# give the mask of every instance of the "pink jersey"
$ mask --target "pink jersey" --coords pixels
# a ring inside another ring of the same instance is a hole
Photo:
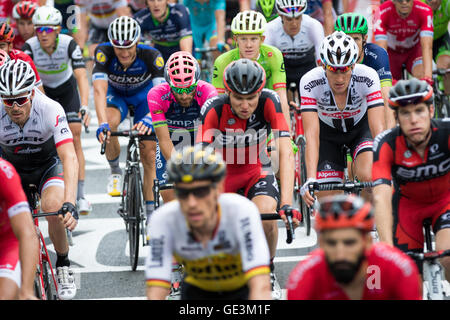
[[[367,266],[367,276],[364,289],[362,296],[362,300],[418,300],[422,299],[421,282],[417,266],[411,258],[396,248],[383,243],[376,243],[366,252]],[[328,268],[325,255],[322,249],[317,249],[311,253],[310,257],[302,261],[294,268],[289,277],[287,284],[287,296],[288,300],[349,300],[349,298],[336,281]]]
[[[426,4],[416,0],[414,2],[412,10],[408,17],[404,19],[399,16],[392,1],[387,1],[380,5],[380,17],[375,26],[375,41],[383,40],[387,40],[389,49],[400,52],[405,52],[417,45],[420,37],[429,37],[433,38],[433,13],[431,8]]]

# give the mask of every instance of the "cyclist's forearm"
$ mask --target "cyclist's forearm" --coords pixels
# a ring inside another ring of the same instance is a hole
[[[165,298],[169,295],[170,291],[171,290],[166,288],[155,286],[149,286],[151,287],[147,287],[147,292],[146,290],[148,300],[165,300]]]
[[[432,54],[433,38],[431,37],[421,37],[422,57],[423,61],[424,77],[427,77],[432,78]]]
[[[155,132],[157,136],[159,142],[159,146],[162,153],[165,159],[170,159],[173,149],[174,151],[174,146],[171,140],[167,125],[155,128]]]
[[[192,36],[187,36],[183,38],[182,38],[179,43],[181,51],[186,51],[192,53],[193,44],[193,40]]]
[[[385,129],[389,129],[394,127],[396,126],[396,122],[394,114],[394,112],[389,106],[388,100],[389,94],[390,86],[383,86],[385,87],[381,87],[381,91],[384,103],[385,121]]]
[[[77,187],[79,166],[78,162],[77,157],[73,143],[65,143],[57,148],[58,155],[61,160],[63,165],[64,179],[64,202],[69,202],[75,205],[76,201]]]
[[[306,141],[305,157],[307,172],[307,178],[316,178],[317,172],[317,168],[319,156],[319,148],[320,144],[319,137],[320,136],[319,121],[317,113],[313,112],[303,112],[302,115],[302,121],[304,129]]]
[[[373,187],[373,198],[375,210],[375,223],[380,241],[388,244],[393,245],[393,225],[392,202],[392,195],[391,186],[383,184]]]
[[[278,94],[280,98],[282,111],[287,123],[289,128],[291,128],[290,117],[289,104],[288,104],[286,88],[283,88],[276,91]]]
[[[74,75],[77,81],[78,88],[80,93],[81,103],[82,106],[88,106],[89,98],[89,87],[87,75],[86,68],[76,68],[78,69],[74,69]]]
[[[294,180],[294,175],[291,173],[295,171],[293,151],[290,142],[290,138],[279,138],[280,161],[279,162],[280,166],[281,202],[281,206],[286,205],[284,204],[292,205],[292,200]]]
[[[98,118],[98,124],[100,125],[101,123],[108,122],[106,111],[107,103],[106,92],[107,94],[107,85],[108,87],[107,81],[103,80],[95,80],[97,81],[93,81],[94,93],[94,100],[97,118]]]
[[[225,11],[223,10],[217,10],[216,9],[215,14],[217,29],[217,37],[219,42],[224,42],[225,40],[225,26],[226,28],[225,19]]]
[[[384,122],[385,115],[385,111],[384,106],[378,106],[380,107],[375,107],[368,109],[368,117],[369,127],[373,138],[374,138],[380,133],[384,131],[385,127],[385,120]]]
[[[249,294],[249,300],[271,300],[271,295],[270,276],[265,274],[260,274],[262,275],[257,275],[253,277],[248,280]]]

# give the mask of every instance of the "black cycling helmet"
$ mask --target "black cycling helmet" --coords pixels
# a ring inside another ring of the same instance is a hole
[[[223,81],[225,86],[229,91],[245,95],[250,94],[260,91],[265,87],[266,77],[265,71],[261,65],[255,61],[248,59],[240,59],[235,61],[234,61],[226,67],[223,77]]]
[[[423,102],[429,105],[433,103],[434,99],[433,88],[425,81],[419,80],[414,78],[407,80],[401,80],[397,82],[395,86],[391,87],[389,93],[389,97],[388,101],[391,108],[395,110],[401,106],[405,106],[411,104],[417,104]]]
[[[200,180],[210,180],[214,183],[219,181],[224,177],[226,169],[226,165],[221,155],[215,152],[213,147],[197,144],[193,146],[187,146],[178,151],[175,150],[167,164],[167,170],[170,181],[177,183],[180,182],[188,183]]]

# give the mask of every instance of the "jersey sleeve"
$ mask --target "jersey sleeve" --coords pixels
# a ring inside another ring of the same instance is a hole
[[[214,140],[215,133],[217,133],[219,129],[219,116],[217,112],[217,108],[220,108],[219,96],[215,96],[204,103],[201,109],[200,114],[200,123],[197,134],[196,141],[198,143],[211,144]]]
[[[171,93],[168,84],[161,84],[157,86],[152,88],[149,92],[147,96],[148,105],[150,110],[152,119],[153,125],[156,128],[163,126],[167,126],[167,123],[165,115],[168,109],[169,105],[169,101],[161,99],[163,96],[167,96]]]
[[[319,80],[314,80],[315,68],[304,75],[300,80],[299,86],[300,90],[301,106],[301,112],[318,112],[317,102],[317,98],[313,89],[315,83],[313,82]]]
[[[212,80],[212,84],[217,90],[218,94],[224,94],[225,92],[225,87],[223,81],[223,74],[225,69],[233,60],[233,52],[238,49],[236,48],[232,50],[222,54],[215,60]]]
[[[385,23],[386,23],[387,16],[386,12],[391,10],[388,6],[387,8],[388,2],[386,2],[380,5],[380,14],[378,19],[375,24],[374,39],[376,41],[383,41],[383,40],[387,41],[388,39],[386,27]]]
[[[178,8],[180,12],[180,18],[179,22],[180,34],[181,39],[190,36],[192,36],[192,31],[191,26],[189,13],[187,8],[183,5],[179,4]]]
[[[384,101],[381,94],[381,86],[379,77],[377,72],[372,68],[364,66],[367,71],[365,78],[368,78],[365,82],[366,86],[365,85],[366,92],[365,97],[366,95],[367,109],[384,106]]]
[[[392,134],[392,128],[381,133],[375,137],[373,144],[373,156],[372,175],[372,179],[375,186],[383,184],[391,185],[392,177],[392,168],[394,164],[394,152],[392,147],[389,142],[388,142]]]
[[[380,79],[380,83],[381,87],[392,86],[392,74],[390,70],[389,58],[388,55],[387,51],[383,48],[382,48],[378,46],[377,45],[375,55],[376,53],[377,58],[375,61],[375,65],[373,65],[373,67],[377,72]],[[375,43],[374,46],[376,46]]]
[[[270,125],[271,129],[277,131],[277,137],[290,137],[289,129],[286,121],[282,111],[280,99],[278,95],[273,91],[268,89],[264,89],[263,91],[266,98],[264,105],[264,117]]]
[[[64,144],[73,142],[73,136],[68,124],[67,117],[63,108],[60,104],[55,101],[53,101],[51,108],[48,108],[48,116],[46,117],[48,122],[46,126],[53,128],[53,135],[56,148]]]
[[[81,50],[77,43],[76,43],[74,39],[72,39],[69,44],[68,49],[68,56],[70,57],[73,69],[82,68],[86,68],[85,63],[83,59],[83,55]]]
[[[421,26],[420,37],[429,37],[433,38],[434,33],[433,20],[433,11],[428,5],[422,4],[420,6],[422,14],[422,22]]]
[[[201,94],[201,95],[198,102],[200,107],[204,105],[205,102],[209,99],[214,97],[218,95],[216,88],[211,84],[207,82],[200,80],[199,81],[197,86],[197,90],[200,90]]]
[[[108,80],[108,71],[107,67],[109,63],[109,58],[107,53],[106,46],[103,46],[99,45],[96,49],[94,55],[94,63],[95,61],[94,67],[92,73],[92,81],[99,80]]]
[[[9,217],[11,218],[16,215],[23,212],[31,212],[27,200],[27,198],[23,190],[20,177],[13,165],[5,160],[0,159],[0,181],[1,185],[0,192],[0,197],[5,205],[4,207],[7,211]]]
[[[315,272],[314,268],[320,261],[320,256],[314,252],[310,257],[298,263],[296,267],[293,269],[289,275],[286,286],[287,292],[287,300],[310,300],[317,299],[315,292],[315,289],[319,281],[316,277],[317,273]]]
[[[270,67],[272,74],[270,78],[266,84],[266,88],[272,89],[276,91],[280,89],[286,88],[286,74],[284,60],[283,56],[281,52],[278,48],[271,46],[266,46],[270,49],[267,53],[270,63]]]
[[[226,0],[215,0],[215,7],[214,9],[215,11],[220,10],[226,10]]]

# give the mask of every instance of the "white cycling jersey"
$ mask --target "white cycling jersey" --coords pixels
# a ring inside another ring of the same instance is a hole
[[[72,37],[64,34],[60,34],[57,40],[56,50],[50,55],[43,50],[37,37],[35,36],[26,41],[23,50],[26,53],[32,58],[44,86],[51,88],[56,88],[65,83],[73,76],[73,69],[80,68],[85,68],[85,65],[81,49]]]
[[[89,14],[90,20],[92,24],[98,28],[104,29],[108,29],[110,23],[118,17],[115,12],[116,8],[127,6],[127,0],[75,0],[75,4],[80,7],[81,13],[85,13]]]
[[[186,275],[184,281],[206,291],[229,291],[238,289],[244,286],[251,277],[260,274],[269,274],[270,255],[263,229],[259,212],[255,204],[246,198],[236,194],[226,193],[219,196],[219,219],[212,238],[205,247],[195,239],[187,224],[182,212],[178,201],[173,201],[166,204],[153,213],[150,220],[150,251],[146,261],[146,277],[148,286],[162,286],[170,289],[172,261],[172,255],[184,267]]]
[[[305,74],[300,81],[301,111],[306,112],[310,111],[317,112],[320,120],[329,126],[343,132],[348,132],[366,115],[367,109],[384,105],[380,89],[380,82],[378,74],[373,68],[357,63],[354,67],[347,93],[347,102],[345,107],[341,112],[335,102],[334,96],[331,90],[323,67],[317,67]]]

